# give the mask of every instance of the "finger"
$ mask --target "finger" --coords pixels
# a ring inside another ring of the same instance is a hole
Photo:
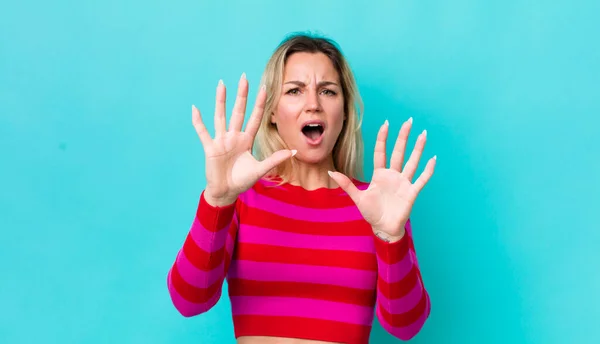
[[[266,87],[264,84],[260,89],[256,99],[255,105],[252,113],[247,124],[245,132],[249,134],[251,137],[255,137],[260,125],[263,116],[266,100]]]
[[[360,195],[360,191],[348,177],[342,173],[329,171],[328,172],[330,176],[350,197],[355,204],[359,204]]]
[[[200,112],[193,104],[192,107],[192,123],[204,147],[207,147],[212,141],[212,140],[202,120]]]
[[[270,156],[262,161],[258,162],[258,173],[260,178],[266,174],[284,161],[290,158],[296,154],[297,150],[280,150],[275,152]]]
[[[402,166],[404,162],[404,156],[406,148],[406,145],[408,138],[412,125],[412,116],[405,122],[404,122],[401,128],[393,150],[390,162],[390,168],[399,172],[403,171],[402,170]]]
[[[245,73],[243,73],[240,79],[238,86],[238,91],[232,114],[232,115],[229,127],[229,131],[241,131],[243,123],[246,110],[247,97],[248,93],[248,84]]]
[[[222,80],[219,80],[219,83],[217,87],[216,98],[214,123],[215,127],[215,136],[224,134],[226,130],[226,88]]]
[[[411,181],[412,181],[424,149],[425,144],[427,135],[427,131],[425,129],[418,137],[414,148],[409,159],[406,164],[405,169],[401,172]]]
[[[377,136],[375,147],[374,156],[374,169],[381,168],[386,168],[386,141],[389,127],[389,123],[387,118],[382,126],[381,126]]]
[[[420,193],[423,188],[430,179],[433,174],[434,170],[437,160],[437,156],[435,156],[429,160],[424,170],[414,184],[417,194]]]

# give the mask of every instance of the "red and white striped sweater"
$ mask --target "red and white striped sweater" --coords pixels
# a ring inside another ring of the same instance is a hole
[[[377,238],[348,195],[340,189],[319,189],[310,191],[290,184],[278,186],[272,181],[261,180],[253,187],[239,196],[237,202],[227,207],[213,207],[206,202],[202,193],[191,229],[168,275],[168,289],[175,306],[183,316],[194,316],[210,310],[220,299],[223,281],[227,279],[236,338],[242,336],[275,336],[348,343],[367,343],[375,313],[384,328],[397,338],[408,340],[419,332],[430,313],[429,295],[424,287],[415,253],[410,222],[406,225],[406,233],[401,240],[390,244]],[[365,189],[369,184],[354,181],[359,189]]]

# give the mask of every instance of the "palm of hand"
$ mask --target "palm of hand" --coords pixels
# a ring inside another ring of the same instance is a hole
[[[238,194],[244,191],[245,186],[252,183],[256,176],[256,174],[249,174],[248,171],[256,171],[259,163],[250,152],[252,144],[253,138],[246,133],[234,132],[228,132],[223,135],[215,137],[213,145],[209,145],[205,150],[206,160],[206,168],[207,180],[211,181],[210,189],[216,197],[223,195],[230,190]]]
[[[417,196],[433,174],[436,158],[435,156],[429,160],[423,172],[414,183],[412,181],[424,148],[426,137],[426,130],[419,135],[414,149],[403,170],[402,168],[405,148],[412,123],[412,118],[403,124],[394,148],[390,162],[390,167],[386,169],[386,143],[389,125],[387,120],[378,133],[374,156],[374,171],[370,185],[365,191],[358,190],[348,177],[338,172],[331,172],[331,176],[352,199],[365,219],[372,227],[375,233],[383,233],[394,238],[402,237],[405,232],[405,225],[408,220]]]
[[[215,115],[215,138],[211,138],[202,120],[202,116],[196,107],[192,106],[192,121],[204,148],[206,160],[206,177],[207,181],[206,196],[215,205],[223,205],[232,203],[238,195],[248,189],[259,179],[279,164],[293,155],[295,151],[283,150],[277,151],[262,161],[256,160],[251,152],[252,146],[263,115],[266,98],[266,90],[263,86],[258,93],[256,103],[245,130],[242,132],[248,91],[248,82],[243,74],[238,86],[238,91],[228,130],[226,123],[225,104],[226,92],[225,87],[221,81],[217,88]]]
[[[372,227],[382,231],[392,236],[401,236],[407,219],[409,215],[416,196],[414,188],[411,182],[406,177],[401,174],[389,169],[375,169],[371,182],[369,186],[361,195],[356,205],[366,221],[370,223]]]

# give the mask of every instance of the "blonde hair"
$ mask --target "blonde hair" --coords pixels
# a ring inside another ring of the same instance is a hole
[[[352,179],[362,178],[363,148],[363,142],[361,132],[363,105],[353,74],[350,67],[336,43],[329,39],[302,33],[289,35],[276,49],[268,61],[260,83],[266,86],[267,96],[264,113],[254,144],[258,160],[262,160],[281,149],[289,149],[278,133],[275,124],[271,123],[270,118],[280,98],[285,64],[291,55],[298,52],[322,53],[329,57],[338,73],[344,98],[344,111],[346,118],[339,136],[332,152],[335,169]],[[282,183],[289,181],[295,163],[294,159],[289,159],[268,173],[266,177],[281,177]]]

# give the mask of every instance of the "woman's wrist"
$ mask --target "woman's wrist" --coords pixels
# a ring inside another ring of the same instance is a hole
[[[402,231],[402,235],[398,236],[392,236],[380,230],[374,230],[374,232],[375,236],[379,238],[379,239],[388,243],[392,243],[396,242],[400,240],[404,237],[406,231]]]

